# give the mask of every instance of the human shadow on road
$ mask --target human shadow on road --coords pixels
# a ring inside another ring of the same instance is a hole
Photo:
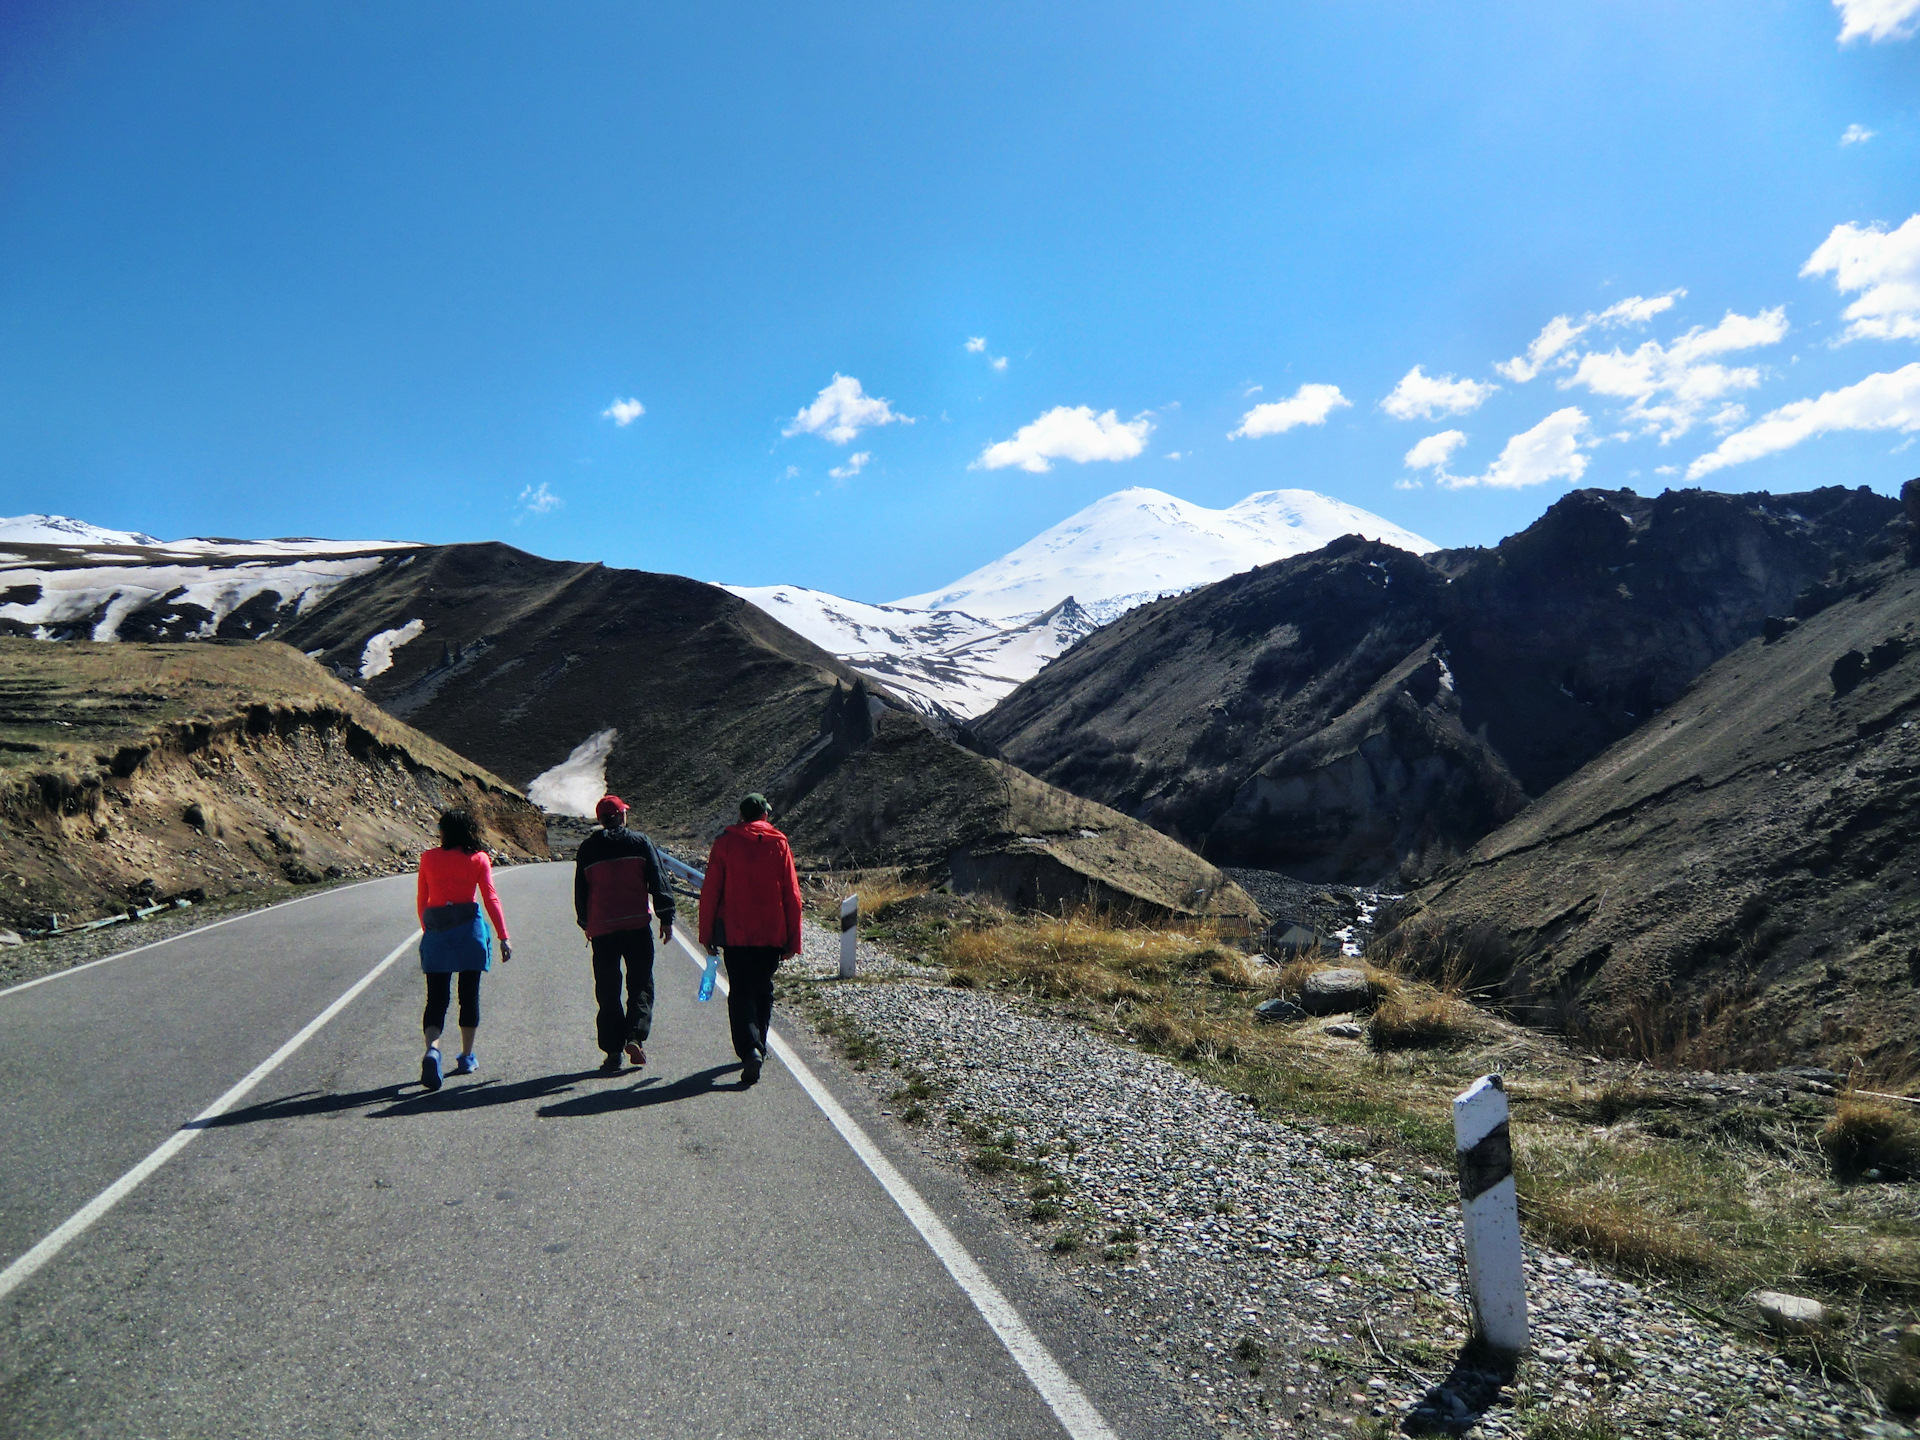
[[[509,1084],[492,1078],[467,1085],[452,1082],[438,1092],[422,1092],[416,1082],[399,1083],[348,1093],[302,1092],[234,1110],[200,1123],[195,1128],[216,1128],[264,1121],[339,1114],[385,1103],[385,1108],[367,1110],[367,1118],[385,1118],[443,1111],[454,1111],[542,1099],[569,1092],[574,1083],[597,1075],[596,1069],[547,1076]]]
[[[556,1104],[542,1106],[536,1113],[543,1118],[564,1118],[597,1115],[682,1101],[705,1094],[735,1090],[737,1086],[722,1086],[716,1083],[718,1078],[741,1069],[738,1061],[689,1074],[667,1085],[659,1085],[656,1077],[649,1077],[632,1086],[586,1093]]]

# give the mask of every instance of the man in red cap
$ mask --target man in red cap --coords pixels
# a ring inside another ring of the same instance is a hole
[[[598,1044],[605,1054],[602,1073],[619,1073],[623,1054],[637,1067],[646,1064],[644,1044],[650,1033],[655,991],[653,971],[654,945],[648,919],[657,918],[661,943],[670,941],[676,904],[655,846],[645,834],[625,828],[628,806],[618,796],[606,795],[596,805],[596,819],[602,828],[584,839],[577,854],[574,892],[577,921],[590,941],[598,1012]],[[626,970],[627,1005],[621,1006],[622,961]]]
[[[744,797],[739,808],[741,823],[727,828],[711,847],[700,898],[699,940],[711,956],[724,948],[729,979],[729,1016],[734,1046],[742,1064],[742,1087],[757,1084],[764,1064],[773,999],[774,974],[782,961],[802,952],[801,892],[787,837],[771,823],[770,805],[765,796],[757,792]]]

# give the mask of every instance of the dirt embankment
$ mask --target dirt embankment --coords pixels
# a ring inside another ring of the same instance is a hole
[[[541,816],[516,789],[385,714],[303,656],[279,643],[174,645],[61,643],[0,639],[0,922],[21,929],[44,929],[54,914],[66,925],[173,896],[215,896],[404,868],[431,842],[439,809],[458,804],[473,810],[494,847],[511,858],[545,858]]]

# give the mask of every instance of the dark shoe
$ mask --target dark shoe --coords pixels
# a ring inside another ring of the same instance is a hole
[[[430,1092],[436,1091],[442,1087],[441,1055],[437,1048],[429,1048],[422,1058],[420,1080],[424,1089]]]
[[[603,1074],[617,1074],[622,1072],[622,1059],[619,1053],[614,1053],[607,1056],[599,1068],[599,1072]]]
[[[628,1060],[637,1068],[646,1066],[647,1058],[642,1042],[637,1039],[630,1039],[625,1046],[625,1053]]]
[[[750,1060],[743,1063],[740,1083],[743,1088],[750,1087],[758,1083],[761,1076],[762,1062],[758,1060]]]
[[[455,1076],[470,1075],[477,1072],[477,1055],[473,1052],[465,1052],[456,1056],[455,1065],[451,1073]]]

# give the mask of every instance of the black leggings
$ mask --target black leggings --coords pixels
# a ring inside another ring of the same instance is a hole
[[[423,1030],[443,1030],[449,1003],[452,974],[443,972],[429,972],[425,974],[427,996],[423,1017]],[[458,971],[459,1024],[463,1027],[477,1027],[480,1022],[480,985],[483,972],[476,970]]]

